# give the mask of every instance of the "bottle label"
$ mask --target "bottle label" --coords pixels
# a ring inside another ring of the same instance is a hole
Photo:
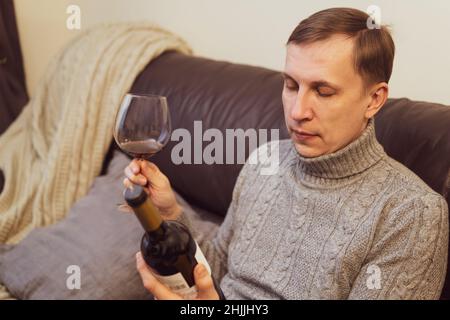
[[[197,242],[195,241],[197,247],[195,257],[197,261],[197,262],[203,264],[206,268],[209,274],[211,275],[211,269],[209,265],[209,264],[206,259]]]
[[[191,300],[196,298],[197,294],[196,286],[189,287],[189,286],[185,279],[181,273],[177,273],[173,275],[167,276],[162,276],[154,273],[155,277],[172,291],[182,296],[184,299]]]
[[[191,300],[195,299],[197,295],[197,290],[195,285],[190,287],[185,279],[181,273],[177,273],[173,275],[167,276],[163,276],[153,272],[154,276],[162,283],[175,293],[181,295],[184,299]],[[206,268],[209,274],[211,275],[211,269],[208,263],[197,242],[195,242],[197,247],[195,257],[198,263],[202,263]]]

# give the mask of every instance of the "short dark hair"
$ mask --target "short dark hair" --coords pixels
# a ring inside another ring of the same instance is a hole
[[[387,26],[383,25],[373,29],[368,29],[367,22],[370,17],[367,13],[353,8],[330,8],[316,13],[301,21],[289,37],[287,44],[307,44],[327,39],[334,35],[340,34],[346,35],[350,38],[354,39],[354,66],[357,73],[360,74],[366,86],[380,82],[388,82],[391,76],[395,51],[395,46],[392,38]]]

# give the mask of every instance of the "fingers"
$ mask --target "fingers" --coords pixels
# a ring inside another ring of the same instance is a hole
[[[126,188],[130,188],[132,185],[131,181],[127,178],[125,178],[124,177],[123,184]]]
[[[133,174],[138,174],[140,171],[140,164],[138,159],[133,159],[130,164],[129,166]]]
[[[144,161],[142,165],[145,170],[149,170],[149,172],[154,174],[156,173],[160,173],[159,168],[153,163],[149,161]]]
[[[132,168],[130,163],[130,165],[125,168],[124,172],[128,180],[132,183],[138,185],[145,186],[147,183],[147,178],[143,175],[139,173],[137,174],[134,173]]]
[[[156,279],[148,267],[143,259],[142,255],[139,251],[136,255],[136,263],[137,269],[142,279],[144,287],[153,294],[154,297],[159,300],[180,300],[182,297],[174,293],[170,290],[164,285]]]
[[[157,178],[161,175],[163,175],[160,171],[158,167],[153,163],[148,161],[145,161],[141,163],[142,174],[143,173],[146,177],[153,178],[153,177]]]
[[[162,173],[156,165],[146,160],[142,161],[142,160],[135,159],[125,168],[124,172],[127,178],[130,182],[134,184],[143,186],[147,186],[148,182],[158,187],[163,187],[167,184],[168,180],[166,176]],[[130,185],[124,181],[124,185],[127,187]]]
[[[152,186],[152,188],[155,188],[160,190],[164,190],[171,187],[168,179],[159,169],[154,163],[148,161],[144,161],[143,163],[142,161],[141,169],[143,174],[148,180]]]
[[[199,263],[194,269],[194,275],[195,281],[198,291],[197,299],[202,300],[219,300],[219,296],[215,289],[213,281],[211,276],[203,264]]]

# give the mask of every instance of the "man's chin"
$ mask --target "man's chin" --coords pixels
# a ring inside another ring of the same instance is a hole
[[[313,158],[318,157],[324,154],[324,152],[323,152],[317,148],[303,144],[298,143],[294,141],[294,144],[295,148],[299,155],[305,158]]]

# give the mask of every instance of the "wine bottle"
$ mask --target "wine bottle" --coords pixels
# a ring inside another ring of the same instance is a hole
[[[133,210],[145,231],[141,243],[141,252],[144,260],[150,268],[157,279],[174,292],[179,294],[185,299],[193,299],[197,296],[197,292],[193,272],[195,266],[199,263],[203,263],[211,276],[211,269],[200,248],[185,225],[177,221],[164,221],[161,217],[159,211],[150,200],[144,189],[140,186],[132,186],[134,187],[125,189],[124,194],[125,201]],[[217,283],[213,278],[214,285],[221,299],[226,299]]]

